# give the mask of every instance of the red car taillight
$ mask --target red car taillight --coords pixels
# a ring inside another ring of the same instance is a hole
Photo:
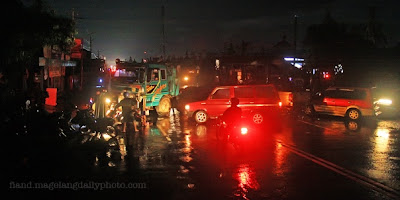
[[[241,134],[244,135],[248,133],[248,129],[246,127],[242,127],[241,130]]]

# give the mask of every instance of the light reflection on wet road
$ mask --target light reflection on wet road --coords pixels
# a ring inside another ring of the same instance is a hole
[[[288,146],[289,145],[358,174],[399,191],[400,164],[399,153],[399,121],[379,121],[374,124],[370,122],[357,122],[350,125],[343,121],[333,118],[312,120],[306,118],[286,119],[282,130],[260,129],[248,146],[245,151],[239,151],[229,144],[223,144],[215,138],[215,128],[214,124],[196,125],[176,114],[164,119],[159,119],[156,125],[149,125],[140,132],[120,140],[121,152],[104,164],[96,157],[90,170],[92,175],[98,178],[111,176],[120,181],[142,181],[146,182],[150,191],[145,197],[161,196],[165,199],[389,199],[385,195],[337,173],[306,158],[295,154]]]

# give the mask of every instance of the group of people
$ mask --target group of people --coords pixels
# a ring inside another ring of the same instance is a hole
[[[143,122],[143,117],[141,112],[138,106],[138,100],[135,98],[130,97],[130,93],[128,91],[124,91],[126,92],[123,92],[123,99],[115,105],[114,110],[118,110],[121,106],[122,114],[123,132],[126,132],[127,130],[128,125],[132,124],[135,132],[139,131],[139,126],[140,122]],[[106,117],[106,113],[108,109],[107,106],[108,106],[106,102],[107,95],[106,91],[96,91],[96,96],[94,100],[94,104],[92,107],[93,111],[94,109],[94,114],[96,118],[102,118]]]
[[[133,127],[136,133],[139,129],[138,128],[139,122],[141,122],[142,118],[140,110],[138,107],[138,102],[136,98],[131,98],[129,92],[124,92],[123,94],[124,98],[115,106],[115,109],[118,109],[120,106],[122,109],[122,115],[123,119],[122,121],[124,126],[123,128],[123,132],[126,132],[127,127],[129,123],[133,123]]]

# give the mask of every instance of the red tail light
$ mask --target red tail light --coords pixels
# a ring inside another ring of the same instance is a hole
[[[323,105],[328,105],[328,99],[324,98],[323,101]]]
[[[293,102],[293,94],[291,92],[288,97],[288,101],[291,102]]]
[[[248,129],[246,127],[242,127],[241,130],[241,134],[244,135],[248,133]]]

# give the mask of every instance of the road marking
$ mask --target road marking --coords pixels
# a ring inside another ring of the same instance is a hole
[[[276,141],[288,149],[292,152],[317,164],[331,170],[348,178],[366,186],[376,191],[384,194],[392,198],[399,199],[400,199],[400,192],[383,184],[371,179],[353,172],[323,159],[308,153],[299,149],[293,145],[286,144],[279,140]]]
[[[325,129],[332,132],[337,132],[335,129],[327,128],[320,125],[319,125],[309,122],[301,120],[297,120],[299,121],[306,124],[314,126],[320,128]]]

